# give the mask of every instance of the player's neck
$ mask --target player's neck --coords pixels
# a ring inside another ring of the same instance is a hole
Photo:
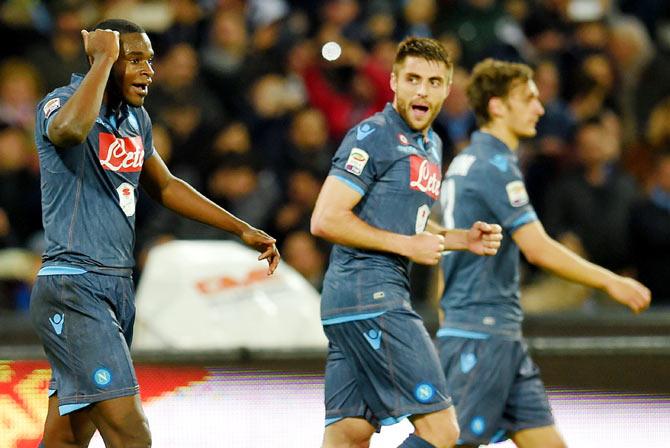
[[[108,114],[118,114],[121,108],[123,101],[119,99],[114,95],[110,94],[109,92],[105,92],[103,99],[103,103],[105,106]]]
[[[497,122],[490,122],[480,127],[480,131],[490,134],[505,143],[508,148],[512,151],[516,151],[518,147],[519,143],[519,138],[508,127],[501,123]]]

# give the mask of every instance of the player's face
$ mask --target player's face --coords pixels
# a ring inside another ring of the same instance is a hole
[[[420,57],[409,56],[397,67],[391,77],[391,87],[395,94],[394,101],[394,106],[398,112],[411,129],[422,132],[429,128],[433,121],[440,111],[445,100],[448,96],[451,78],[451,73],[444,62],[430,61]]]
[[[533,80],[519,84],[513,86],[504,102],[506,111],[504,118],[506,124],[510,132],[520,138],[526,138],[533,137],[537,134],[536,127],[537,122],[544,113],[544,109],[539,99],[538,89]]]
[[[145,98],[148,93],[148,88],[151,83],[154,72],[152,65],[153,56],[154,54],[151,43],[148,37],[145,33],[127,33],[120,36],[120,52],[119,57],[115,63],[112,71],[116,93],[122,100],[131,105],[137,107],[142,106]]]

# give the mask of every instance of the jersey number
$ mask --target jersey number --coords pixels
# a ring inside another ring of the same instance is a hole
[[[443,227],[450,229],[455,228],[454,216],[455,196],[455,183],[453,179],[448,179],[444,182],[440,200],[441,200],[443,212]]]

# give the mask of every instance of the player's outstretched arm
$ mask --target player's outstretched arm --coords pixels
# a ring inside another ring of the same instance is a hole
[[[427,226],[427,230],[433,233],[444,235],[445,241],[445,250],[467,250],[475,254],[480,255],[492,256],[496,254],[501,244],[502,238],[502,229],[500,225],[494,224],[490,224],[480,221],[475,222],[470,229],[446,229],[430,219]]]
[[[268,275],[272,274],[278,265],[280,256],[275,244],[276,240],[261,230],[257,229],[236,217],[201,194],[187,183],[171,174],[157,152],[145,161],[140,181],[143,187],[151,197],[164,206],[181,215],[229,232],[239,236],[246,245],[260,252],[258,260],[268,260]]]
[[[434,265],[438,263],[444,247],[444,237],[426,232],[410,236],[394,233],[371,226],[354,214],[353,209],[362,198],[360,194],[335,177],[330,175],[324,183],[316,203],[311,219],[311,231],[314,235],[325,239],[333,243],[355,248],[388,252],[407,257],[416,263]]]
[[[99,113],[111,69],[119,54],[119,31],[103,30],[96,30],[90,33],[83,29],[82,34],[86,54],[91,62],[90,69],[75,92],[56,114],[50,122],[47,130],[47,134],[51,142],[58,147],[69,147],[82,143],[92,128]]]
[[[536,221],[523,226],[513,233],[513,238],[529,262],[545,269],[563,278],[591,287],[600,289],[608,294],[615,300],[629,307],[633,312],[638,313],[648,308],[651,298],[650,291],[645,286],[633,279],[621,276],[588,261],[579,256],[548,236],[540,222]]]

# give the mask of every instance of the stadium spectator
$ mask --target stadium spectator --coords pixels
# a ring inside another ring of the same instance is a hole
[[[648,286],[652,293],[655,306],[670,306],[670,282],[668,278],[670,271],[670,145],[654,154],[653,173],[651,177],[649,193],[640,201],[633,205],[630,213],[632,242],[632,259],[638,278]]]
[[[575,151],[579,165],[575,170],[562,176],[548,194],[545,206],[545,223],[549,234],[559,237],[566,232],[576,235],[586,252],[588,260],[612,270],[622,270],[630,265],[629,253],[630,245],[628,230],[628,219],[630,208],[638,193],[636,185],[631,177],[620,169],[617,163],[620,155],[621,145],[617,130],[608,125],[604,115],[583,123],[577,128],[575,138]],[[614,115],[609,115],[610,120],[618,121]]]

